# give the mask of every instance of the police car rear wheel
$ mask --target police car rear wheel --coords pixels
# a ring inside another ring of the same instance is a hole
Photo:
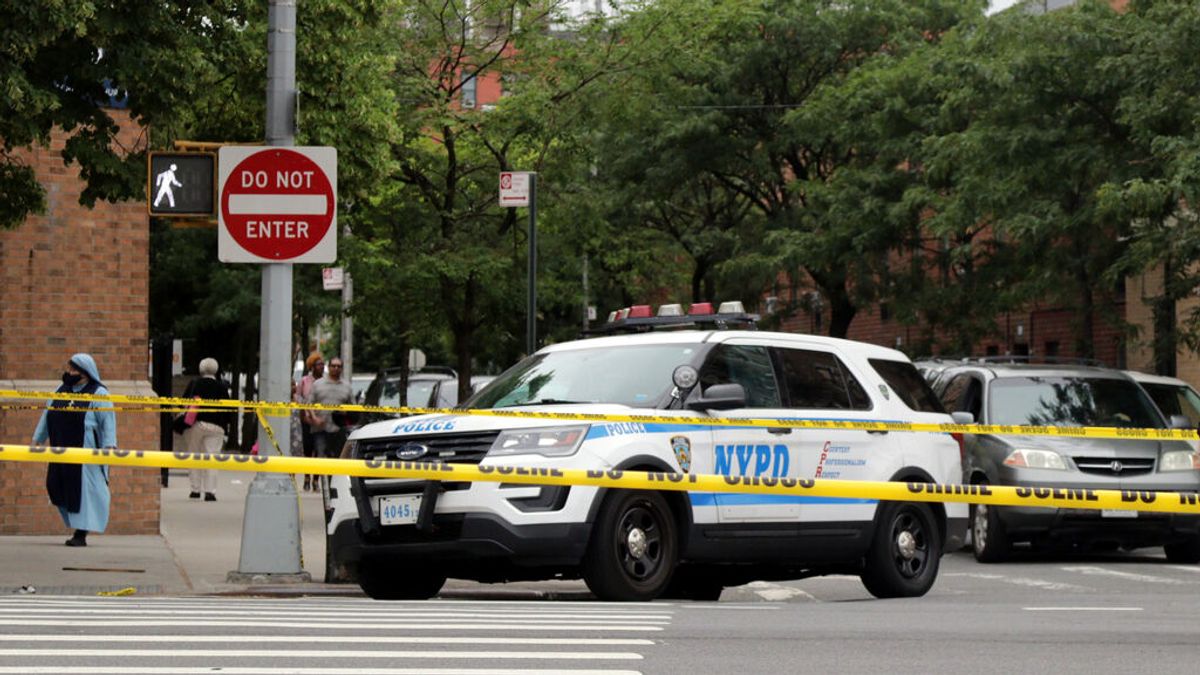
[[[927,505],[915,503],[888,503],[882,507],[871,547],[866,557],[866,564],[861,578],[868,591],[878,598],[917,597],[924,595],[932,586],[936,578],[941,556],[941,538],[931,510]]]
[[[678,559],[678,546],[674,518],[664,498],[658,493],[642,491],[614,491],[607,496],[595,524],[583,566],[583,576],[590,590],[601,600],[628,601],[644,601],[659,597],[666,588]]]
[[[422,568],[414,568],[401,565],[389,565],[380,561],[364,562],[360,566],[358,572],[358,581],[361,588],[370,598],[378,600],[423,600],[436,596],[446,582],[447,577]]]

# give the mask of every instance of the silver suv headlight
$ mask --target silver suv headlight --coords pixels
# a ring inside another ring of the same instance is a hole
[[[488,453],[489,457],[529,454],[536,454],[548,457],[563,457],[573,455],[578,449],[586,435],[590,425],[579,425],[544,428],[504,430],[495,440]]]
[[[1064,470],[1068,468],[1062,456],[1053,451],[1036,449],[1015,449],[1002,461],[1006,465],[1015,467],[1057,470]]]
[[[1177,471],[1200,470],[1200,452],[1193,450],[1174,450],[1164,452],[1161,457],[1160,466],[1160,471]]]

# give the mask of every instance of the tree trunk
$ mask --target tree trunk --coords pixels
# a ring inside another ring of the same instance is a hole
[[[1162,294],[1154,298],[1152,308],[1153,332],[1153,356],[1155,372],[1160,375],[1176,377],[1177,361],[1177,336],[1176,295],[1172,278],[1174,271],[1171,256],[1167,255],[1164,259],[1162,268],[1163,280]]]
[[[1077,356],[1089,359],[1095,358],[1094,330],[1095,322],[1095,296],[1091,276],[1088,272],[1086,258],[1081,257],[1076,267],[1076,279],[1078,284],[1080,305],[1077,311],[1076,334],[1075,339],[1076,347],[1075,351]],[[1031,353],[1035,353],[1036,346],[1030,344]]]
[[[815,273],[811,270],[807,270],[823,294],[830,312],[829,334],[831,337],[846,338],[851,324],[857,312],[857,308],[850,297],[844,274],[833,272],[821,272]]]

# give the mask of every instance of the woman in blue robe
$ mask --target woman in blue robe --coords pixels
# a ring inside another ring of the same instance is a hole
[[[88,532],[104,532],[108,522],[110,498],[107,466],[50,463],[48,467],[46,483],[51,502],[58,507],[65,524],[74,530],[74,535],[65,542],[67,546],[85,546]],[[33,445],[49,444],[56,447],[115,448],[117,443],[115,418],[111,402],[51,400],[39,421],[33,437]],[[108,391],[102,382],[94,359],[88,354],[80,353],[72,356],[63,375],[63,384],[56,392],[108,395]],[[85,412],[70,412],[59,408],[90,408]]]

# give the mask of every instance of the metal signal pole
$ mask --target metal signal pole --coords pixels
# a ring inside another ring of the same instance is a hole
[[[238,569],[229,573],[228,580],[233,583],[311,581],[311,576],[302,569],[297,493],[289,475],[259,473],[251,483],[247,496]],[[266,401],[289,401],[292,374],[291,335],[293,289],[293,271],[290,263],[270,263],[262,266],[262,296],[260,336],[259,399]],[[296,0],[270,0],[268,19],[268,53],[265,130],[266,144],[274,146],[294,146],[296,89],[295,78],[296,37]],[[290,414],[267,417],[280,447],[290,447]],[[265,428],[259,428],[259,453],[275,454],[275,445]]]

